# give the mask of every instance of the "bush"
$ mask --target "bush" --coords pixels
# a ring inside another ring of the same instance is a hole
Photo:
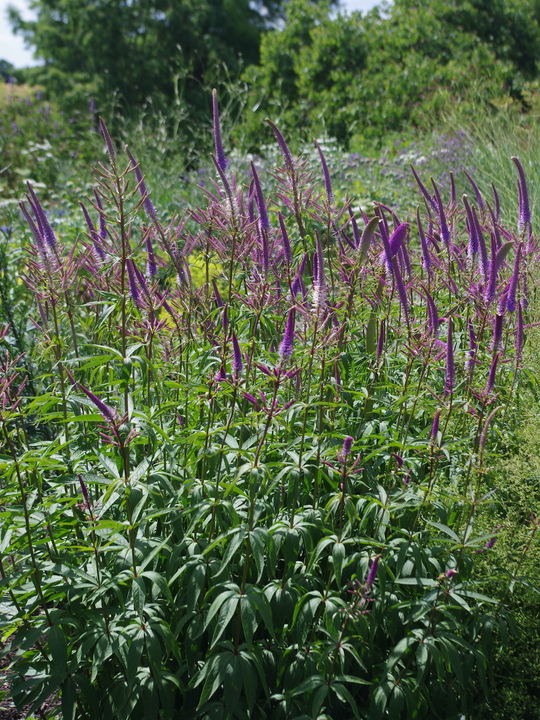
[[[119,155],[103,125],[110,165],[97,167],[96,192],[83,208],[84,226],[59,238],[33,190],[22,210],[32,236],[5,238],[4,243],[24,242],[27,300],[15,296],[3,337],[1,494],[0,569],[6,611],[1,622],[15,702],[35,710],[54,693],[61,694],[61,717],[178,718],[456,718],[478,701],[478,685],[487,690],[491,657],[508,634],[507,587],[519,581],[519,561],[495,587],[483,557],[491,554],[497,530],[477,525],[478,514],[495,501],[488,492],[490,451],[504,432],[522,375],[523,326],[529,315],[527,281],[538,253],[528,214],[526,184],[519,161],[521,233],[506,228],[479,193],[472,207],[420,185],[427,205],[415,229],[378,204],[372,217],[358,217],[334,200],[331,179],[321,148],[322,188],[301,159],[294,159],[277,131],[284,164],[275,171],[275,191],[266,194],[254,164],[246,187],[237,182],[216,134],[216,182],[205,205],[161,224],[135,157]],[[193,284],[188,261],[194,252],[205,260],[204,284]],[[16,332],[24,333],[28,358],[16,351]]]

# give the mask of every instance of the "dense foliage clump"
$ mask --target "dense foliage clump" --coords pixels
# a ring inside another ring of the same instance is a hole
[[[488,198],[470,177],[470,196],[457,199],[453,176],[447,192],[415,175],[424,209],[406,223],[380,202],[367,215],[336,199],[323,147],[317,145],[322,181],[290,151],[277,126],[270,124],[282,155],[271,184],[256,164],[236,175],[223,146],[214,95],[215,182],[206,188],[206,202],[165,223],[150,197],[141,168],[129,149],[121,155],[101,122],[109,162],[96,165],[95,190],[81,202],[78,231],[61,235],[31,183],[19,208],[29,233],[23,238],[3,228],[5,252],[1,288],[6,322],[3,331],[0,567],[5,612],[1,622],[16,703],[36,709],[51,695],[59,694],[62,718],[368,718],[455,718],[469,710],[488,689],[490,664],[511,626],[508,607],[540,525],[536,517],[524,519],[521,552],[494,575],[486,559],[496,553],[498,500],[490,475],[490,451],[506,437],[523,374],[523,356],[538,248],[532,225],[528,185],[520,159],[513,158],[519,189],[519,215],[512,227],[505,224],[496,189]],[[195,258],[199,270],[196,283],[190,271]]]

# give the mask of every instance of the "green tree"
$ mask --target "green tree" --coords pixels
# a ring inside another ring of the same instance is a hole
[[[177,94],[192,108],[197,108],[202,102],[200,87],[213,81],[224,65],[233,73],[247,64],[258,62],[260,37],[263,30],[274,25],[282,15],[284,0],[118,0],[33,0],[30,4],[36,15],[35,20],[25,21],[13,7],[10,12],[10,21],[15,31],[19,32],[45,62],[41,75],[45,82],[63,92],[75,77],[77,83],[89,83],[95,96],[106,98],[115,93],[125,108],[138,107],[151,97],[154,103],[165,102]]]
[[[244,76],[250,87],[251,103],[258,111],[247,128],[247,138],[255,142],[264,117],[268,115],[290,134],[299,134],[304,138],[326,132],[346,145],[355,134],[358,139],[379,138],[388,133],[399,132],[407,125],[426,126],[452,102],[472,103],[478,92],[489,98],[506,95],[519,96],[521,89],[538,75],[537,57],[540,50],[540,3],[536,0],[398,0],[362,15],[333,16],[328,6],[313,7],[305,0],[290,0],[286,25],[265,35],[262,40],[260,66],[248,68]]]

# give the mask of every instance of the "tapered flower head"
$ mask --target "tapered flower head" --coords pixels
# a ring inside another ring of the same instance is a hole
[[[477,204],[481,212],[485,212],[485,202],[481,193],[477,185],[469,173],[465,170],[462,170],[467,177],[473,189],[476,199]]]
[[[273,131],[281,151],[283,157],[285,162],[285,166],[290,174],[294,169],[292,156],[288,146],[282,134],[275,124],[267,118],[266,121]]]
[[[139,165],[127,146],[125,149],[129,157],[137,180],[139,191],[143,200],[143,207],[148,217],[153,221],[157,223],[157,217],[155,209],[150,199],[146,186],[144,178]]]
[[[378,554],[373,560],[368,572],[364,586],[366,596],[370,592],[373,585],[376,580],[378,572],[379,565],[379,561],[382,555]]]
[[[236,380],[241,375],[243,368],[243,364],[241,352],[237,338],[235,333],[233,331],[232,335],[233,351],[233,376]]]
[[[293,350],[295,320],[295,308],[290,308],[288,315],[286,325],[282,342],[279,349],[279,354],[282,360],[287,360],[291,357]]]
[[[270,226],[267,210],[262,191],[257,171],[253,162],[251,162],[251,168],[253,177],[255,193],[255,197],[259,214],[260,225],[262,230],[268,230]]]
[[[436,202],[437,209],[437,213],[439,218],[439,224],[441,239],[447,246],[450,242],[450,233],[448,225],[443,202],[438,188],[436,184],[432,178],[432,182],[434,189],[434,194]]]
[[[117,162],[117,158],[116,153],[112,139],[104,121],[101,117],[99,120],[99,128],[102,135],[106,143],[107,153],[109,157],[110,162],[112,166],[116,166]]]
[[[212,95],[213,125],[214,143],[216,154],[216,161],[220,169],[225,172],[228,166],[228,162],[224,150],[222,141],[221,128],[217,96],[217,91],[213,88]]]
[[[348,436],[344,439],[341,451],[338,455],[338,460],[342,463],[346,463],[351,451],[353,440],[352,436]]]
[[[528,228],[530,229],[531,221],[531,215],[528,190],[526,178],[524,170],[520,160],[516,157],[511,157],[512,160],[516,166],[518,173],[519,213],[518,224],[518,228],[520,232]]]
[[[446,353],[446,365],[445,384],[444,391],[447,395],[453,392],[455,385],[455,369],[454,360],[453,337],[453,326],[452,319],[448,318],[447,350]]]
[[[327,198],[328,203],[332,204],[333,200],[333,193],[332,186],[329,169],[322,149],[317,141],[315,141],[315,145],[318,151],[320,157],[323,174],[325,190]]]

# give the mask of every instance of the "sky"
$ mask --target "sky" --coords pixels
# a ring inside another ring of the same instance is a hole
[[[36,60],[33,57],[32,50],[25,47],[22,38],[12,35],[7,19],[7,9],[8,5],[14,6],[21,10],[23,17],[29,17],[28,4],[27,0],[0,0],[0,58],[8,61],[13,64],[16,68],[25,67],[36,64]],[[379,0],[341,0],[342,6],[348,11],[361,10],[366,11],[378,4]]]

